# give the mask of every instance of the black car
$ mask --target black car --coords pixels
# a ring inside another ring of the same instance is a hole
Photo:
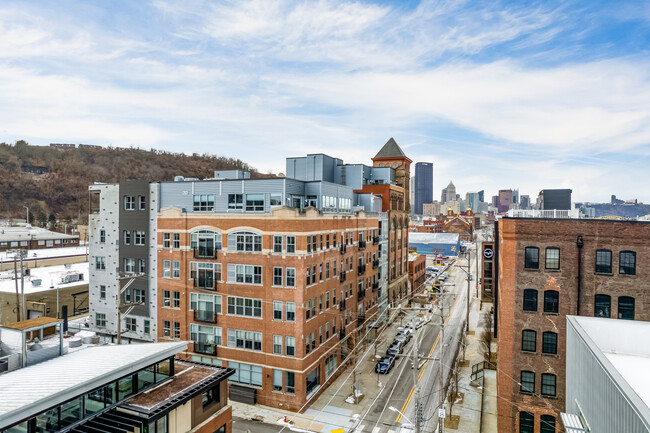
[[[395,342],[387,349],[386,355],[391,356],[396,356],[397,354],[401,354],[403,351],[403,345],[399,343]]]
[[[385,374],[389,373],[395,363],[395,357],[391,356],[383,356],[377,363],[375,367],[375,371],[376,373]]]

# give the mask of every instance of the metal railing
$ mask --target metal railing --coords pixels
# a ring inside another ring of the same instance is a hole
[[[199,259],[203,258],[208,259],[212,259],[217,258],[217,249],[215,248],[207,248],[195,247],[194,246],[193,251],[194,258]]]
[[[535,218],[558,219],[576,219],[580,218],[580,211],[577,209],[567,210],[549,209],[551,210],[528,209],[511,209],[507,211],[507,216],[513,218]]]
[[[216,356],[217,354],[217,347],[216,343],[198,342],[194,342],[194,352],[197,353],[211,355]]]
[[[216,324],[217,322],[217,313],[216,315],[213,311],[195,310],[194,311],[194,321],[199,321],[203,322]]]
[[[201,278],[194,278],[193,282],[194,280],[193,286],[196,288],[206,290],[217,290],[217,282],[215,279],[209,280],[211,279]]]
[[[366,271],[366,266],[364,263],[363,265],[359,265],[357,271],[358,269],[358,274],[359,276],[364,274]]]
[[[358,249],[361,250],[365,250],[366,246],[366,241],[364,240],[359,240],[358,245]]]

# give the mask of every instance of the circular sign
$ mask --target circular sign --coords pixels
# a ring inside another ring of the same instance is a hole
[[[494,253],[492,248],[485,248],[483,254],[486,259],[490,259],[492,258]]]

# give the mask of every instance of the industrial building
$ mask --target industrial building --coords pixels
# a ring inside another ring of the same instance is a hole
[[[412,233],[409,234],[409,249],[414,250],[419,254],[438,256],[457,256],[460,251],[460,235],[456,233]]]
[[[648,373],[650,366],[650,323],[635,321],[622,321],[611,319],[574,316],[567,316],[566,352],[566,410],[561,415],[564,427],[567,433],[589,432],[594,433],[624,432],[629,433],[650,433],[650,377]]]
[[[19,249],[26,249],[31,250],[49,248],[58,248],[79,245],[79,236],[55,232],[41,228],[32,227],[30,224],[25,226],[6,226],[0,227],[0,252],[5,251]]]

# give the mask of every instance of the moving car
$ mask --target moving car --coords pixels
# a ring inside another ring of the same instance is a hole
[[[377,363],[375,367],[375,372],[382,374],[386,374],[390,372],[395,363],[395,357],[386,355],[388,356],[386,356],[382,357]]]

